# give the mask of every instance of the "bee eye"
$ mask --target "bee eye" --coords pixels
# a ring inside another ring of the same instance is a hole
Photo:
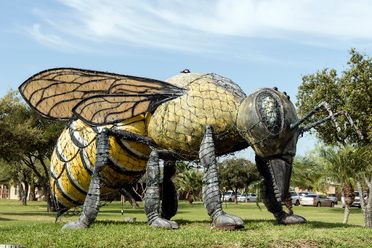
[[[240,105],[237,120],[237,126],[239,131],[242,136],[250,145],[259,156],[266,157],[277,155],[289,150],[294,149],[296,142],[289,145],[288,140],[295,136],[295,142],[297,137],[296,132],[289,128],[289,124],[294,122],[298,119],[293,105],[282,92],[267,88],[262,88],[251,94],[244,99]]]
[[[283,119],[280,102],[280,99],[270,92],[268,91],[263,91],[257,95],[256,102],[256,106],[261,120],[271,134],[275,135],[279,134],[282,128],[283,124]]]

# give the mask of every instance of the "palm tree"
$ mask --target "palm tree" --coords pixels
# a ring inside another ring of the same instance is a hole
[[[356,169],[360,167],[361,162],[357,155],[356,150],[353,146],[347,145],[340,148],[334,148],[328,147],[320,150],[320,155],[324,162],[326,174],[334,180],[342,184],[342,191],[345,201],[345,205],[344,218],[343,223],[347,225],[350,212],[350,207],[354,201],[355,195],[354,190],[353,183],[355,183],[356,174],[357,170]]]
[[[319,186],[325,177],[321,176],[324,175],[324,169],[322,165],[315,158],[312,154],[307,155],[309,156],[296,158],[293,163],[293,171],[291,179],[291,184],[302,189],[303,190],[307,190],[312,191],[320,188]],[[319,191],[323,191],[323,189]]]
[[[356,168],[356,172],[357,184],[360,197],[360,201],[363,215],[364,215],[365,226],[372,229],[372,145],[370,144],[356,149],[354,159],[358,159],[358,167]]]
[[[190,167],[186,163],[180,162],[181,163],[177,163],[177,172],[174,181],[178,195],[183,196],[188,200],[191,205],[196,197],[197,201],[201,199],[202,184],[202,180],[203,174],[195,168]]]

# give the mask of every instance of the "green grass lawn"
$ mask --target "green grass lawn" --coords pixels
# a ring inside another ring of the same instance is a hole
[[[0,200],[0,244],[17,244],[26,247],[214,247],[218,248],[225,247],[372,247],[372,230],[364,228],[362,215],[360,209],[353,209],[350,218],[349,225],[342,225],[343,213],[343,208],[294,207],[294,212],[307,218],[309,224],[301,225],[285,226],[277,225],[272,216],[260,203],[262,210],[258,209],[255,203],[224,204],[225,211],[242,217],[245,222],[245,229],[236,231],[210,230],[209,218],[205,209],[201,203],[190,205],[184,202],[180,203],[178,214],[173,219],[181,225],[179,230],[164,230],[149,227],[146,222],[146,217],[142,209],[133,209],[126,203],[124,207],[124,215],[120,214],[121,206],[120,202],[113,202],[102,208],[96,223],[86,230],[60,230],[65,222],[77,219],[77,215],[65,215],[55,224],[54,219],[54,214],[45,212],[45,203],[39,202],[30,202],[28,206],[20,206],[19,201]],[[137,217],[137,223],[128,223],[124,220],[129,217]]]

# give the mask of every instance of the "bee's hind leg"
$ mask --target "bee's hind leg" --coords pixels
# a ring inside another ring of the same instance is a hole
[[[107,163],[109,151],[109,143],[108,130],[104,129],[97,135],[96,146],[96,158],[95,167],[92,175],[88,192],[85,199],[82,212],[79,219],[76,221],[70,222],[64,225],[62,229],[77,229],[88,228],[95,220],[97,216],[99,211],[100,193],[101,182],[100,178],[99,173],[104,167]]]
[[[201,163],[204,168],[203,185],[203,191],[202,189],[204,205],[206,206],[209,215],[212,219],[212,228],[227,229],[236,229],[243,228],[244,224],[243,220],[239,217],[233,215],[227,214],[222,210],[222,206],[220,194],[219,189],[219,181],[217,171],[217,164],[215,154],[215,150],[213,138],[213,131],[211,126],[207,126],[200,148],[199,155]]]
[[[159,158],[159,154],[157,150],[153,150],[150,155],[147,166],[147,183],[146,187],[144,209],[145,207],[145,212],[148,218],[148,222],[150,226],[171,229],[177,229],[178,225],[176,222],[166,219],[168,217],[162,218],[160,214],[160,173]],[[172,212],[168,212],[168,214]]]

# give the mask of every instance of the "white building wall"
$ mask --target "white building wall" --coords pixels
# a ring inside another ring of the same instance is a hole
[[[17,186],[10,186],[9,199],[16,200],[20,199],[19,198],[19,187]]]

